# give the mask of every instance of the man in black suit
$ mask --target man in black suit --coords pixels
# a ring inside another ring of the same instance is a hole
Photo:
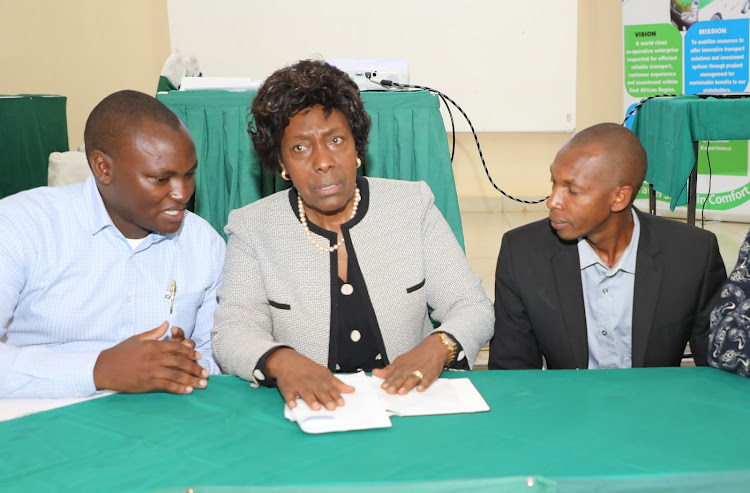
[[[495,333],[490,345],[489,369],[541,369],[543,356],[549,369],[617,368],[679,365],[688,340],[697,365],[706,365],[709,315],[726,275],[715,236],[707,231],[671,220],[641,213],[632,204],[645,176],[647,165],[646,153],[635,135],[621,125],[605,123],[583,130],[562,147],[551,166],[552,192],[547,202],[551,217],[513,230],[504,235],[496,269]]]

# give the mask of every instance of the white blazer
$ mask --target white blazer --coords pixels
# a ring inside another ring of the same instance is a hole
[[[472,272],[464,253],[446,221],[434,204],[434,196],[426,183],[361,177],[369,191],[359,207],[366,207],[365,215],[348,230],[370,298],[389,361],[412,349],[433,331],[427,307],[433,308],[431,317],[441,323],[438,330],[447,332],[459,341],[471,367],[479,350],[493,335],[494,311],[477,275]],[[289,346],[321,365],[328,367],[331,324],[331,280],[337,267],[336,256],[317,250],[306,237],[289,197],[290,191],[282,191],[231,212],[226,230],[229,237],[222,284],[218,291],[219,302],[212,337],[213,355],[223,371],[255,382],[253,373],[260,358],[272,348],[282,345]],[[317,237],[319,244],[328,244],[327,238]]]

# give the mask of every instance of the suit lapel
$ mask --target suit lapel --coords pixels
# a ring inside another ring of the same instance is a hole
[[[559,250],[551,258],[551,266],[553,273],[561,310],[576,368],[588,368],[588,346],[580,269],[580,264],[577,245],[558,245]]]
[[[657,297],[660,287],[662,272],[661,266],[656,260],[660,247],[650,228],[650,218],[636,210],[640,221],[640,236],[637,253],[633,303],[632,326],[632,367],[643,367],[657,302]]]

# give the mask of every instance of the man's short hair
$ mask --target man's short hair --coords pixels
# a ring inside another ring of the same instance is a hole
[[[646,153],[637,136],[630,130],[616,123],[600,123],[587,128],[578,133],[565,146],[571,148],[589,145],[598,145],[603,148],[607,165],[611,166],[617,186],[628,185],[632,186],[636,195],[645,178],[648,164]]]
[[[84,132],[84,140],[87,160],[93,151],[98,150],[110,156],[116,155],[123,137],[128,137],[137,133],[146,119],[165,125],[170,129],[178,130],[183,124],[176,115],[162,103],[152,96],[134,90],[122,90],[105,97],[92,111],[87,120]]]

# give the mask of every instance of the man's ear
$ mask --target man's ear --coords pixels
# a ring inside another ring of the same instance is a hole
[[[102,151],[96,150],[91,153],[89,160],[89,165],[96,180],[104,185],[108,185],[112,182],[113,174],[112,159]]]
[[[632,187],[628,185],[624,185],[616,188],[612,191],[611,202],[611,212],[620,212],[626,209],[631,202],[631,199],[633,196],[634,191]]]

